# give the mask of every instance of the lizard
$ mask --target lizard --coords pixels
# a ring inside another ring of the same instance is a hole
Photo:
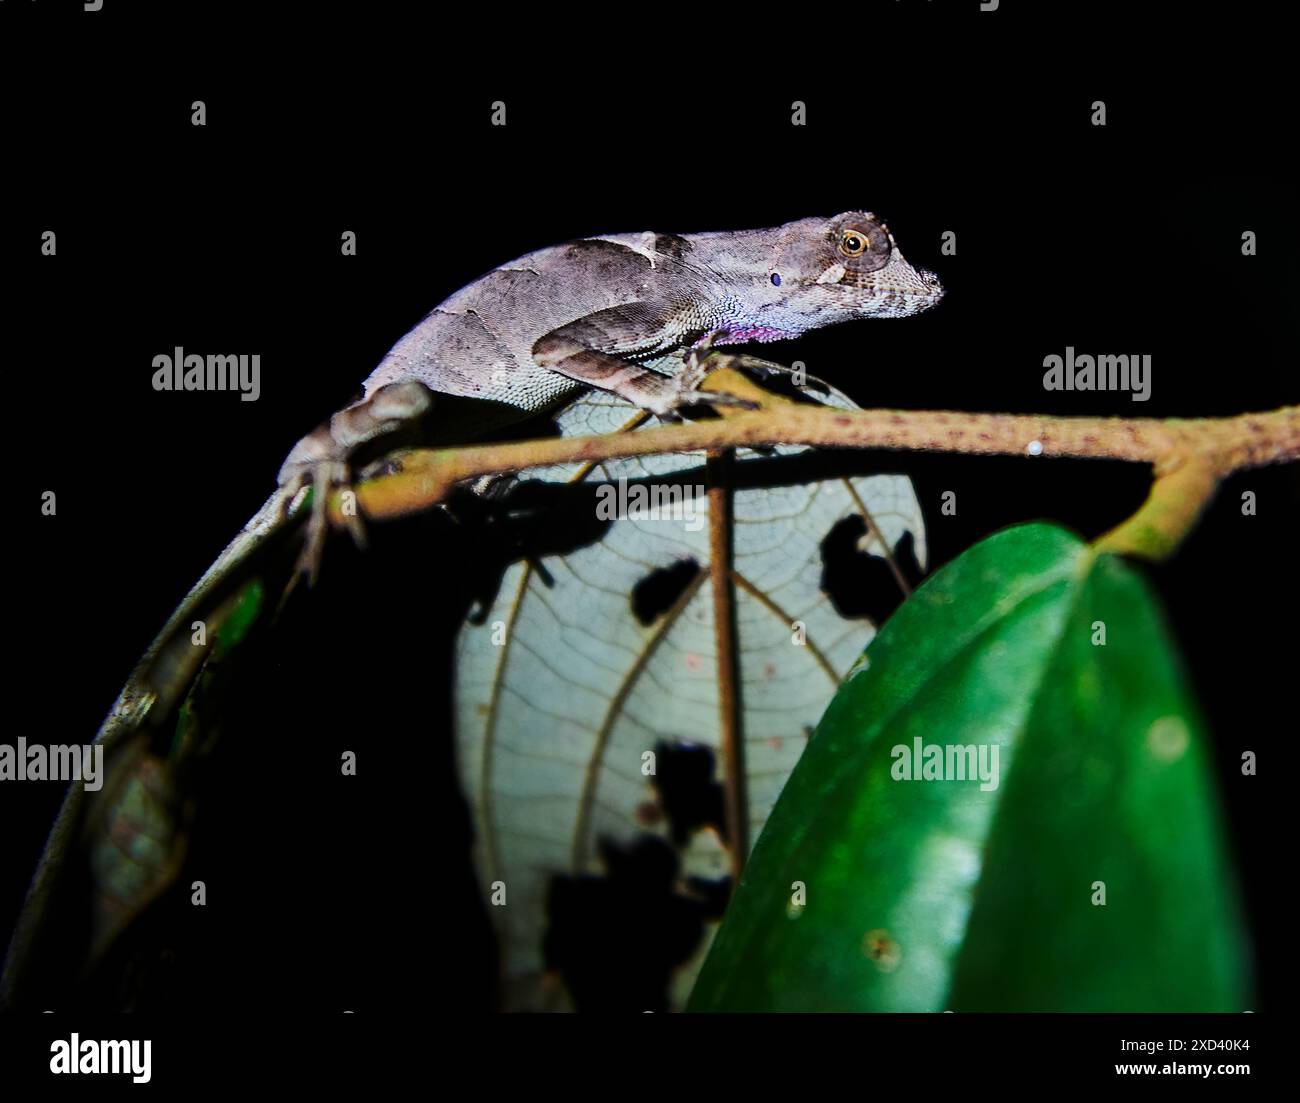
[[[437,395],[484,400],[488,424],[501,424],[558,407],[594,388],[617,396],[667,421],[693,406],[744,404],[734,396],[703,390],[703,351],[716,345],[777,341],[854,318],[909,316],[933,307],[945,293],[936,274],[906,262],[885,222],[870,211],[849,211],[831,218],[806,218],[768,229],[680,234],[650,232],[601,235],[538,250],[491,271],[446,299],[395,344],[365,381],[363,396],[298,441],[280,468],[276,490],[190,591],[136,666],[95,739],[108,753],[148,724],[165,726],[208,651],[191,646],[188,626],[195,614],[230,596],[232,564],[263,547],[268,534],[314,489],[304,544],[292,577],[315,577],[326,528],[325,490],[348,482],[355,458],[429,414]],[[83,807],[81,786],[74,786],[65,800],[32,884],[0,978],[0,1005],[11,1004]],[[362,538],[359,519],[352,535]]]
[[[662,419],[675,419],[689,406],[745,404],[730,394],[703,391],[700,351],[717,345],[777,341],[858,317],[905,317],[933,307],[944,294],[937,274],[906,262],[885,222],[870,211],[849,211],[831,218],[806,218],[768,229],[681,234],[648,232],[602,235],[544,248],[502,265],[453,294],[396,343],[364,382],[364,396],[301,439],[286,458],[278,477],[280,503],[288,503],[309,481],[317,490],[296,576],[315,577],[325,531],[324,490],[348,480],[348,458],[361,446],[427,413],[437,393],[488,400],[520,417],[554,407],[591,388],[609,392]],[[670,374],[658,369],[673,353],[682,353],[679,369]],[[360,539],[359,521],[352,520],[353,535]]]

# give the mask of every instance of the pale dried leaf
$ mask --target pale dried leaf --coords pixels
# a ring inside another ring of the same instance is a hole
[[[499,933],[508,1005],[518,1008],[554,1007],[554,981],[542,984],[548,886],[555,874],[603,874],[597,840],[626,844],[647,833],[668,839],[668,822],[646,822],[644,811],[658,800],[651,778],[642,774],[643,754],[661,743],[719,746],[721,731],[707,522],[693,531],[681,520],[624,519],[613,523],[596,543],[540,561],[552,584],[526,563],[512,564],[482,625],[467,624],[460,635],[457,680],[458,764],[477,828],[476,857],[483,889],[504,881],[507,904],[488,907]],[[735,600],[751,845],[838,683],[875,633],[873,623],[841,617],[822,589],[821,542],[836,523],[866,507],[892,548],[910,531],[918,563],[925,564],[922,515],[907,477],[873,475],[734,492]],[[692,559],[702,570],[675,609],[644,626],[633,613],[629,595],[647,575]],[[691,471],[688,481],[703,483],[703,456],[647,456],[609,462],[584,475],[587,481],[655,478]],[[565,435],[616,431],[637,411],[607,396],[589,395],[560,415]],[[730,857],[714,829],[695,830],[681,851],[680,892],[687,877],[728,878]],[[673,982],[674,1003],[682,1002],[716,924],[710,924],[707,938]],[[566,483],[585,474],[578,465],[528,471],[525,476]],[[805,624],[807,647],[793,644],[794,621]],[[852,404],[834,392],[823,400],[840,407]],[[879,542],[868,537],[866,550],[878,555]]]

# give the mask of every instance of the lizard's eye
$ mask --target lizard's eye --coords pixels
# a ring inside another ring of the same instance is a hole
[[[847,230],[843,233],[839,246],[839,250],[844,256],[855,257],[861,256],[867,249],[867,238],[856,230]]]

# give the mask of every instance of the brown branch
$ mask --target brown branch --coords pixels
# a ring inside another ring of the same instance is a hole
[[[734,369],[742,358],[714,353],[717,368],[705,386],[749,398],[759,404],[756,410],[725,409],[721,418],[597,436],[556,438],[446,450],[417,450],[401,456],[402,470],[367,481],[357,488],[358,503],[367,518],[384,519],[418,511],[444,500],[458,483],[479,476],[563,463],[591,463],[618,457],[786,444],[987,455],[1100,458],[1152,463],[1155,477],[1151,494],[1139,512],[1097,542],[1102,549],[1160,559],[1178,545],[1222,479],[1235,471],[1300,458],[1300,406],[1223,418],[1183,419],[1060,417],[934,411],[848,410],[791,402],[762,390]],[[337,525],[343,521],[337,494],[331,499],[330,518]]]
[[[742,716],[742,704],[734,602],[735,594],[731,581],[734,530],[730,478],[730,452],[711,452],[707,458],[710,541],[710,565],[721,739],[725,784],[725,820],[728,844],[731,851],[733,876],[738,883],[749,853],[748,808]]]

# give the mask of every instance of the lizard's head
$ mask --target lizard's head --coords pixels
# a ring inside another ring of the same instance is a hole
[[[782,227],[770,261],[768,306],[775,324],[777,317],[805,324],[789,326],[793,329],[809,329],[854,317],[900,317],[919,313],[939,303],[944,291],[936,274],[906,262],[885,222],[870,212],[850,211],[829,219],[804,219]]]

